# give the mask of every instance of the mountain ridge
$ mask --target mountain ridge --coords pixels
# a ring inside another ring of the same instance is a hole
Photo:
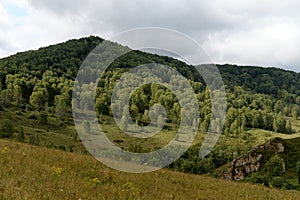
[[[85,58],[98,44],[104,41],[103,39],[97,36],[88,37],[77,39],[72,39],[65,42],[40,48],[39,50],[33,50],[19,53],[0,59],[0,70],[3,69],[11,73],[18,71],[24,63],[28,63],[29,70],[34,70],[43,72],[49,68],[57,71],[60,76],[64,72],[71,71],[71,76],[76,78],[77,71]],[[283,89],[294,94],[300,95],[300,73],[283,69],[272,67],[267,68],[258,66],[241,66],[230,64],[224,64],[222,65],[216,64],[226,85],[233,89],[235,85],[243,86],[243,88],[249,90],[264,94],[272,94],[276,96],[279,89]],[[150,55],[160,63],[165,64],[171,64],[171,66],[175,66],[182,73],[187,75],[189,70],[193,70],[192,74],[197,74],[197,72],[189,66],[173,58],[145,53],[141,53],[145,55]],[[255,82],[255,85],[248,82]],[[129,65],[128,67],[134,67]],[[7,68],[4,66],[10,66]]]

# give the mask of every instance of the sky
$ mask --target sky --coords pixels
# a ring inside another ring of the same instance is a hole
[[[240,1],[234,0],[190,0],[186,1],[178,0],[132,0],[128,1],[120,0],[0,0],[0,57],[4,57],[21,51],[35,49],[75,38],[96,35],[106,39],[126,30],[145,27],[158,27],[171,29],[183,33],[197,41],[216,63],[229,63],[233,64],[277,67],[300,72],[300,24],[300,0],[244,0]]]

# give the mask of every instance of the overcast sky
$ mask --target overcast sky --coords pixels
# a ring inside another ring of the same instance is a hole
[[[0,0],[0,57],[4,57],[23,50],[36,49],[40,47],[64,41],[69,39],[92,35],[97,35],[103,38],[109,38],[122,31],[135,28],[146,27],[160,27],[173,29],[191,37],[201,44],[216,63],[230,63],[246,65],[273,66],[300,72],[300,0],[265,0],[261,1],[255,0],[190,0],[186,1],[174,0],[132,0],[128,1],[120,0]]]

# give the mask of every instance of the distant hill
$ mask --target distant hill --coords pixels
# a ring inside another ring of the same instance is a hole
[[[233,86],[239,85],[246,89],[246,90],[250,90],[256,93],[271,94],[277,96],[281,94],[281,90],[285,90],[289,92],[298,96],[300,95],[300,87],[299,89],[300,81],[300,74],[292,71],[287,71],[282,69],[274,68],[267,68],[251,66],[240,66],[227,64],[225,65],[217,65],[222,75],[224,81],[227,86],[231,87],[235,87]]]

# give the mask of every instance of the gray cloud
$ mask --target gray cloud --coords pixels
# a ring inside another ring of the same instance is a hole
[[[16,50],[16,47],[14,46],[10,43],[4,39],[0,38],[0,54],[6,54],[15,50]]]
[[[20,46],[20,50],[63,41],[70,38],[96,34],[102,37],[109,38],[121,31],[139,27],[147,27],[151,26],[168,28],[185,33],[203,45],[215,62],[220,63],[229,63],[263,65],[283,67],[299,71],[300,61],[298,57],[300,42],[299,34],[300,30],[300,2],[296,0],[281,1],[277,0],[267,0],[263,1],[253,0],[238,1],[234,0],[199,1],[195,0],[186,1],[174,0],[134,0],[130,1],[112,0],[108,1],[90,0],[85,1],[79,0],[23,0],[29,11],[29,16],[21,21],[22,26],[11,28],[7,30],[0,30],[0,36],[9,34],[13,37],[18,37],[17,31],[23,33],[22,37],[26,38],[27,42],[21,41],[16,42],[13,38],[9,40],[14,46]]]

